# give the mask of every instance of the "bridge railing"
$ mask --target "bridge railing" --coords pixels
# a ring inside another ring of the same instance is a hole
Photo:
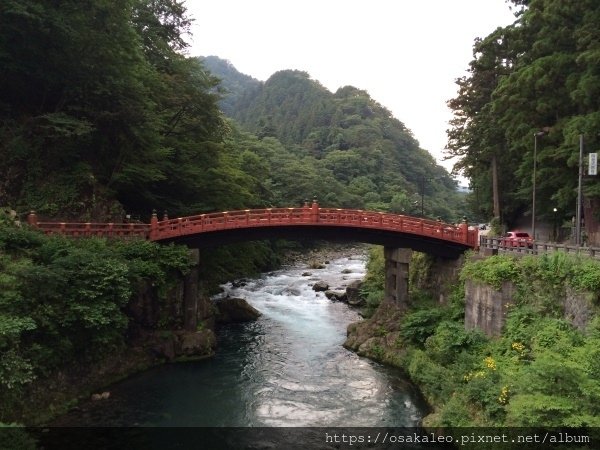
[[[299,208],[270,208],[221,212],[202,214],[172,219],[164,218],[160,222],[154,212],[150,224],[86,223],[70,223],[38,222],[34,213],[29,215],[28,222],[48,234],[59,233],[74,236],[142,237],[152,240],[162,240],[199,233],[238,228],[293,225],[315,225],[371,228],[415,234],[468,245],[472,247],[478,247],[478,231],[469,228],[466,222],[457,226],[436,221],[395,214],[359,210],[326,208],[320,208],[316,201],[310,205],[306,204]]]
[[[507,252],[519,254],[525,254],[536,255],[556,252],[560,252],[575,255],[579,255],[593,258],[600,259],[600,248],[594,247],[586,247],[548,242],[538,242],[534,241],[531,247],[523,246],[513,246],[501,237],[494,237],[480,236],[480,250],[487,249],[494,251]]]
[[[369,226],[376,228],[422,235],[469,244],[474,247],[477,245],[477,240],[478,234],[477,230],[469,230],[466,223],[458,226],[452,225],[437,221],[395,214],[357,210],[348,210],[320,208],[318,217],[320,223],[352,225],[363,227]]]
[[[226,229],[264,226],[272,225],[310,223],[310,213],[304,208],[268,208],[264,209],[243,210],[211,213],[166,220],[158,222],[152,233],[157,239],[164,239],[184,235]]]
[[[58,234],[74,237],[104,237],[127,238],[147,238],[151,227],[147,224],[121,223],[72,223],[50,222],[39,222],[35,225],[47,235]]]

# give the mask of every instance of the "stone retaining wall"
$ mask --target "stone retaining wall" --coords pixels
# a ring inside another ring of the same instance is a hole
[[[506,320],[506,314],[513,301],[516,289],[512,282],[504,282],[499,290],[486,284],[471,280],[465,280],[465,329],[469,330],[477,328],[490,337],[500,336]],[[579,292],[567,285],[560,301],[563,312],[563,317],[579,330],[584,331],[587,325],[596,312],[597,307],[594,306],[594,300],[598,294],[590,292]]]

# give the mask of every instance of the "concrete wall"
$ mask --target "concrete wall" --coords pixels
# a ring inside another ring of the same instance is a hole
[[[488,285],[470,280],[465,280],[465,329],[469,330],[477,328],[485,333],[489,337],[500,336],[506,319],[506,314],[509,306],[513,301],[513,297],[516,290],[513,284],[509,282],[504,282],[500,290],[497,290]]]
[[[412,249],[400,248],[396,248],[384,247],[385,269],[385,281],[384,300],[389,301],[404,306],[408,306],[409,302],[409,265],[412,253]]]
[[[471,280],[465,280],[465,329],[469,330],[477,328],[484,332],[488,336],[493,337],[500,336],[506,320],[506,315],[508,308],[512,303],[516,290],[515,286],[510,282],[504,282],[499,290],[483,283]],[[563,317],[575,327],[584,332],[592,317],[598,312],[598,307],[593,304],[597,294],[589,292],[578,292],[568,286],[558,300],[563,311]]]
[[[595,294],[588,292],[580,292],[576,291],[569,286],[567,286],[563,305],[564,317],[575,327],[582,331],[587,327],[587,325],[595,313],[594,300],[596,296]]]
[[[436,298],[437,298],[440,304],[446,304],[449,296],[454,286],[458,283],[460,272],[464,263],[464,255],[456,259],[448,259],[434,256],[430,271],[430,282],[427,290]]]

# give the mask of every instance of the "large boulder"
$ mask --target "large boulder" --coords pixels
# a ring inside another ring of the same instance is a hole
[[[312,287],[313,290],[317,292],[323,292],[328,290],[329,289],[329,285],[324,281],[317,281]]]
[[[362,280],[355,280],[348,285],[346,289],[346,293],[347,301],[349,305],[358,307],[359,306],[363,306],[365,303],[365,299],[360,295],[360,290],[363,284]]]
[[[214,355],[214,350],[216,346],[216,338],[212,329],[204,329],[196,331],[176,330],[158,330],[153,332],[148,335],[149,348],[151,349],[155,356],[171,361],[177,360],[180,358],[202,358]]]
[[[346,296],[346,292],[342,291],[338,291],[328,290],[324,292],[324,293],[327,298],[333,301],[339,301],[344,302],[347,300]]]
[[[215,304],[217,311],[216,319],[218,323],[236,323],[252,321],[256,320],[261,314],[258,310],[248,303],[245,299],[239,298],[226,297],[215,302]]]
[[[189,331],[178,332],[178,356],[184,356],[188,357],[193,356],[200,356],[211,355],[216,345],[216,338],[212,330],[205,329],[193,332]]]

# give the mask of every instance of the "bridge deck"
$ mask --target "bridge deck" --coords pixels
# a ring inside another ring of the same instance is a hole
[[[434,239],[442,242],[459,244],[473,248],[478,245],[478,230],[469,228],[466,222],[457,226],[437,221],[402,215],[360,210],[321,208],[315,203],[299,208],[273,208],[209,213],[159,221],[155,213],[149,224],[115,223],[80,223],[38,222],[35,213],[29,214],[28,223],[48,234],[61,234],[71,236],[92,236],[126,238],[142,238],[154,241],[171,241],[191,236],[228,230],[265,228],[270,227],[334,227],[347,229],[352,228],[367,230],[377,230]]]

